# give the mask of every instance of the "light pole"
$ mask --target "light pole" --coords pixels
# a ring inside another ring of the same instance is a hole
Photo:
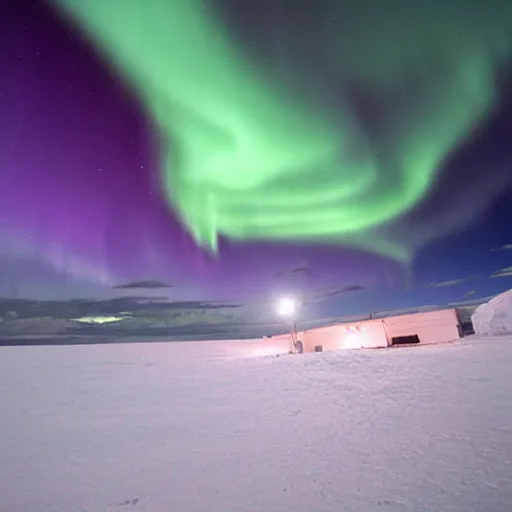
[[[280,316],[287,319],[291,322],[291,352],[294,353],[296,352],[301,353],[303,352],[303,346],[301,341],[297,339],[297,327],[296,322],[297,308],[298,304],[297,301],[289,297],[284,298],[280,299],[277,305],[277,311]]]

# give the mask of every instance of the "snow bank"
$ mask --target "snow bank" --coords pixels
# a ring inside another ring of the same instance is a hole
[[[484,343],[469,342],[401,350],[327,352],[300,356],[248,358],[243,351],[238,359],[215,342],[47,347],[0,347],[0,508],[2,512],[422,512],[434,511],[483,512],[510,510],[512,499],[512,406],[511,395],[512,337]]]
[[[493,298],[488,302],[481,305],[477,308],[471,317],[475,333],[482,336],[495,335],[500,335],[512,333],[512,289]]]

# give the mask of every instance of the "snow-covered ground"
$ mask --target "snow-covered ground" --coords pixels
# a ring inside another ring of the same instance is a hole
[[[511,511],[512,497],[512,337],[426,347],[313,354],[267,358],[230,357],[217,343],[100,345],[92,346],[0,348],[0,511],[5,512],[323,512],[414,511],[501,512]]]

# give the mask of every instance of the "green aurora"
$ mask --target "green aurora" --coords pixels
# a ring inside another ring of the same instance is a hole
[[[260,61],[229,30],[213,3],[197,0],[51,0],[63,12],[72,18],[136,90],[143,104],[167,143],[162,160],[162,182],[169,205],[177,212],[198,243],[215,251],[219,234],[233,240],[271,240],[341,244],[371,250],[405,262],[412,256],[406,241],[392,241],[381,234],[426,197],[446,157],[462,143],[490,113],[496,99],[495,73],[510,55],[512,28],[512,4],[497,2],[491,13],[487,2],[473,0],[462,3],[453,0],[422,2],[395,0],[371,4],[363,2],[317,2],[324,5],[315,43],[342,93],[335,107],[314,99],[314,91],[298,79],[284,81],[275,68],[300,68],[300,62],[274,62],[273,69]],[[343,91],[350,86],[363,89],[380,102],[378,130],[369,135]],[[343,19],[350,31],[340,29],[332,19]]]

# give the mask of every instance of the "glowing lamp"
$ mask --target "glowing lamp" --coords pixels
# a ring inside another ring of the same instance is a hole
[[[296,310],[296,302],[291,298],[282,298],[277,305],[277,311],[280,316],[287,317],[294,317]]]

